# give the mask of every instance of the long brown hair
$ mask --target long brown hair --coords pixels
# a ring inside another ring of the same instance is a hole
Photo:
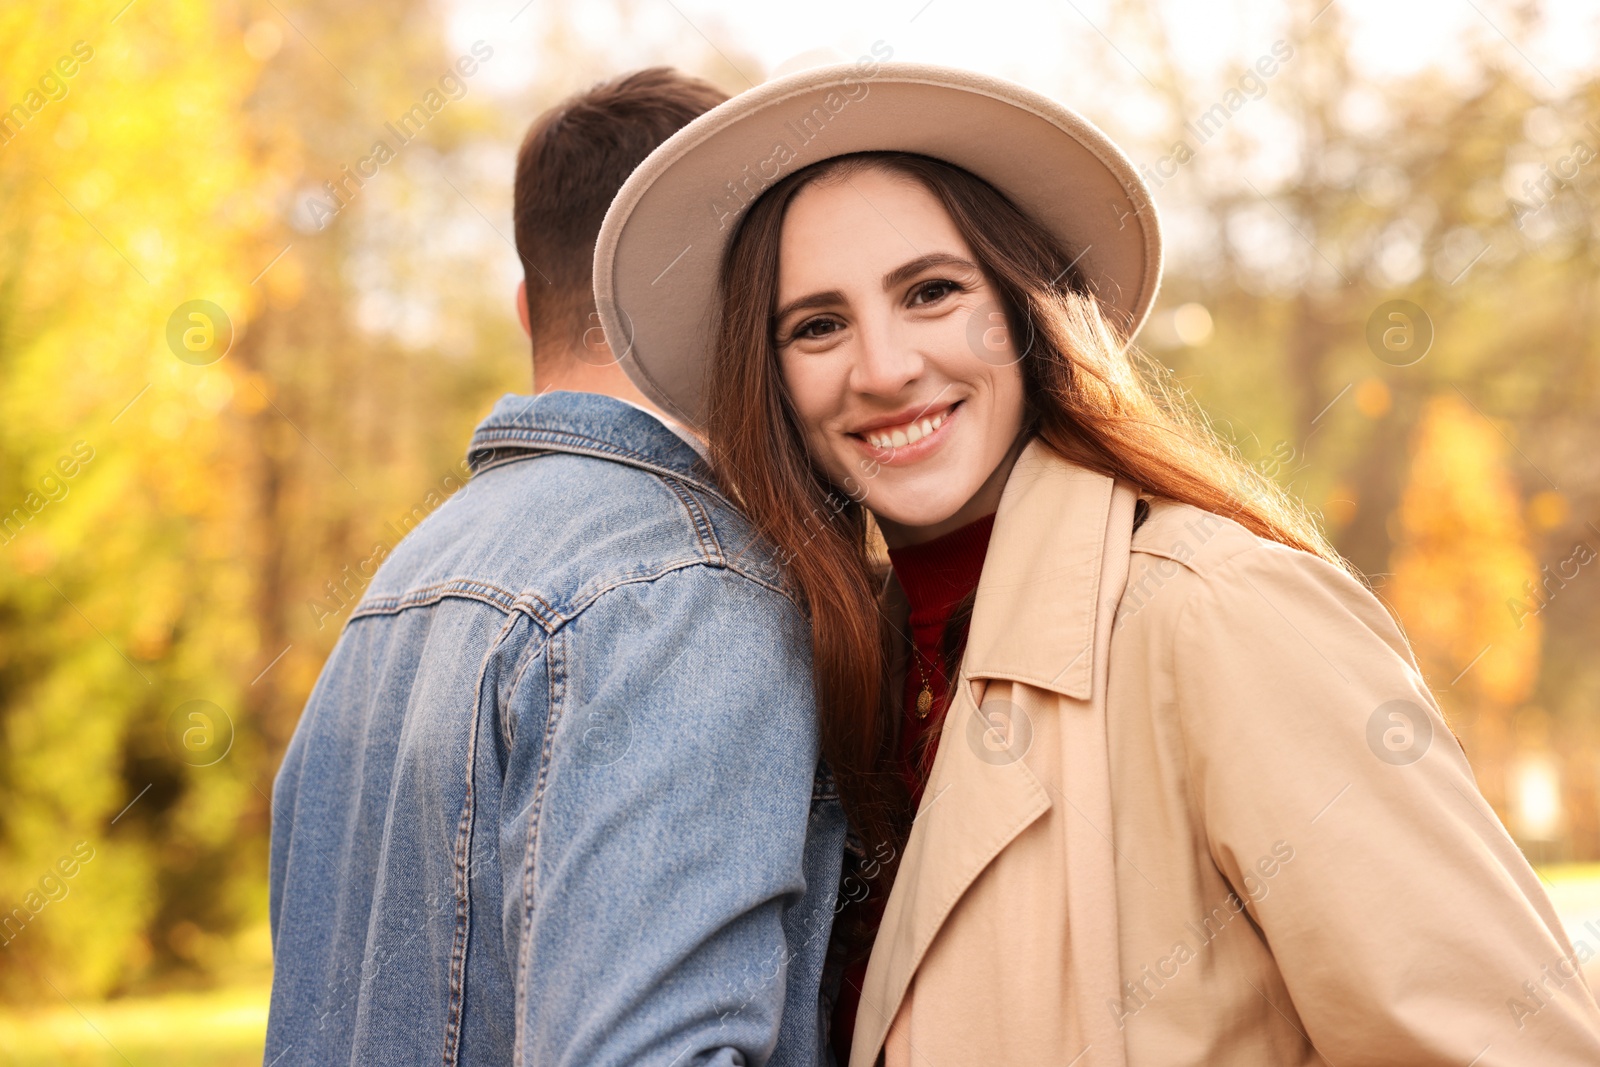
[[[879,168],[922,185],[941,203],[1000,296],[1011,337],[1027,341],[1020,363],[1027,406],[1024,429],[1068,462],[1120,479],[1151,493],[1232,518],[1258,535],[1345,565],[1301,507],[1222,442],[1161,369],[1124,342],[1076,271],[1068,249],[985,181],[950,163],[910,153],[869,152],[837,157],[796,172],[773,185],[748,211],[723,258],[720,282],[721,315],[708,377],[708,429],[713,467],[760,531],[774,543],[808,611],[814,644],[814,676],[822,751],[834,774],[853,828],[875,854],[885,842],[896,860],[909,827],[908,797],[888,762],[902,710],[888,671],[896,638],[881,612],[867,516],[857,485],[834,486],[811,454],[781,378],[773,330],[781,231],[787,207],[799,190],[816,181],[842,181],[867,168]]]

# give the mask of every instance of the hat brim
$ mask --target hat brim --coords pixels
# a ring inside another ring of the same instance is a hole
[[[990,183],[1056,236],[1116,328],[1130,340],[1148,315],[1159,285],[1162,251],[1159,221],[1148,190],[1133,164],[1102,132],[1075,111],[1015,83],[959,69],[907,63],[865,63],[814,68],[763,84],[701,115],[657,148],[628,179],[607,211],[596,246],[594,280],[597,309],[614,355],[639,390],[675,418],[697,427],[704,423],[707,366],[715,339],[718,276],[722,255],[747,207],[780,178],[827,158],[864,151],[903,151],[923,154],[960,166]]]

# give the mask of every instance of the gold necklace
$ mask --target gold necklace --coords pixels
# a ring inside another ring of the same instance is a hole
[[[930,681],[922,663],[922,654],[913,640],[912,645],[912,655],[917,666],[921,683],[921,687],[915,702],[915,712],[917,719],[921,720],[926,718],[932,708],[933,700]]]

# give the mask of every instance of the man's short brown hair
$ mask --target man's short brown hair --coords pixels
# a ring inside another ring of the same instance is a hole
[[[618,77],[571,97],[544,113],[529,129],[517,156],[513,201],[515,243],[524,268],[530,326],[536,353],[544,344],[581,350],[585,330],[595,322],[591,278],[595,242],[607,208],[631,172],[661,143],[692,120],[727,99],[727,95],[709,83],[668,67],[654,67]]]

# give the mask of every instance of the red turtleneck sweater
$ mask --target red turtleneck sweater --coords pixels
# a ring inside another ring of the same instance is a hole
[[[909,604],[912,656],[908,664],[898,756],[899,767],[911,790],[913,808],[918,806],[936,750],[938,736],[930,737],[919,761],[914,759],[918,742],[938,725],[949,684],[943,664],[942,638],[954,608],[977,587],[994,521],[993,513],[931,541],[888,551],[891,563]],[[832,1045],[839,1064],[847,1063],[867,963],[864,959],[846,970],[832,1024]],[[917,714],[917,701],[925,679],[932,697],[932,709],[925,717]],[[876,897],[879,921],[885,898]]]

